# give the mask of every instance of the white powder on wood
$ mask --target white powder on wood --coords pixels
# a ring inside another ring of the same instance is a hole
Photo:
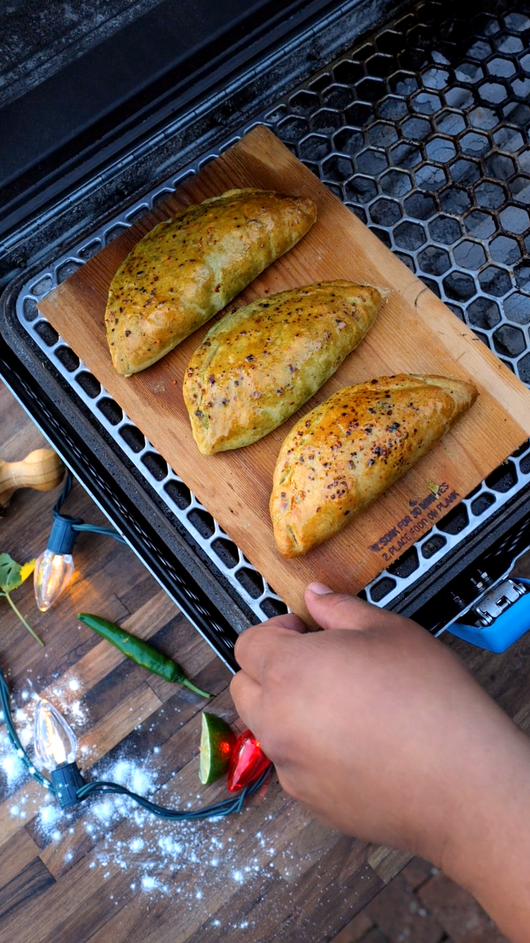
[[[192,909],[204,898],[206,906],[211,892],[228,884],[239,886],[267,872],[274,865],[275,847],[269,835],[281,836],[283,828],[280,822],[275,833],[273,816],[267,815],[259,799],[259,819],[267,828],[267,836],[260,831],[247,834],[247,821],[252,812],[247,805],[239,816],[237,842],[230,833],[233,829],[233,816],[204,820],[172,822],[155,816],[126,797],[118,795],[97,795],[71,810],[62,810],[51,795],[43,789],[37,804],[29,800],[23,789],[30,781],[27,771],[9,742],[4,726],[0,726],[0,766],[5,782],[0,784],[15,800],[9,809],[11,815],[33,822],[43,844],[54,842],[61,848],[65,865],[76,862],[76,850],[85,834],[94,847],[87,854],[90,868],[99,868],[104,878],[109,878],[116,870],[130,874],[130,888],[150,896],[176,895]],[[128,755],[128,745],[125,741],[122,756],[99,764],[95,778],[118,783],[146,798],[160,788],[157,769],[150,768],[161,748],[155,746],[150,756],[139,760]],[[73,678],[66,684],[54,684],[47,695],[65,716],[76,734],[90,721],[79,695],[80,684]],[[31,755],[35,693],[26,689],[17,699],[21,705],[16,707],[15,720],[19,736]],[[198,792],[193,795],[175,796],[166,803],[172,808],[195,808],[208,803],[208,795]],[[283,849],[282,858],[292,854]]]

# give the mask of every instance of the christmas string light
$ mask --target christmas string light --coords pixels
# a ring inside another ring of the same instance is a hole
[[[110,536],[125,544],[124,538],[114,529],[84,523],[81,519],[62,514],[61,509],[72,488],[72,474],[67,470],[63,489],[52,511],[54,520],[46,548],[36,561],[34,572],[34,589],[37,606],[43,612],[48,610],[60,596],[69,583],[74,571],[74,565],[72,552],[79,533],[88,532]]]
[[[105,794],[117,794],[127,796],[149,812],[166,820],[179,821],[218,817],[241,811],[246,799],[259,790],[270,774],[272,767],[270,761],[264,770],[263,764],[256,779],[241,788],[238,794],[212,805],[193,810],[176,810],[159,805],[119,784],[105,781],[86,782],[75,762],[77,745],[75,735],[66,721],[55,707],[43,699],[38,703],[35,720],[35,751],[37,756],[50,772],[50,780],[38,770],[20,742],[12,717],[10,692],[3,673],[0,668],[0,704],[9,739],[31,776],[52,794],[62,808],[68,808],[94,795]]]
[[[39,771],[22,745],[13,721],[9,688],[0,667],[0,706],[10,742],[31,776],[54,797],[62,808],[68,808],[99,794],[117,794],[126,796],[154,815],[173,821],[181,821],[222,816],[241,811],[245,800],[259,790],[270,774],[272,765],[262,752],[258,742],[248,730],[238,739],[242,750],[235,756],[236,767],[228,786],[233,795],[212,805],[193,810],[175,810],[157,804],[120,784],[106,781],[86,782],[76,762],[77,743],[74,733],[61,713],[43,697],[39,699],[36,710],[34,728],[36,758],[50,774],[50,779]],[[63,515],[61,509],[72,488],[72,474],[67,471],[62,491],[53,509],[54,521],[45,551],[38,558],[35,565],[34,588],[38,608],[44,612],[57,600],[70,581],[74,568],[72,551],[79,534],[85,531],[110,536],[123,543],[127,541],[115,530],[85,523],[79,518]]]
[[[9,739],[19,758],[25,765],[31,776],[42,786],[54,794],[54,792],[51,782],[42,774],[36,769],[32,761],[24,749],[18,736],[13,720],[11,711],[9,687],[0,668],[0,704],[2,715],[4,721]]]

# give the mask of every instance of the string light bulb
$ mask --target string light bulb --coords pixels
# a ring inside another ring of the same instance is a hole
[[[82,519],[61,514],[61,509],[72,488],[72,474],[67,471],[62,492],[53,509],[54,520],[46,548],[36,560],[34,572],[34,588],[36,603],[40,611],[45,612],[55,603],[70,583],[74,570],[74,563],[72,552],[79,533],[84,531],[110,536],[125,544],[124,539],[116,530],[95,525],[85,524]]]
[[[74,570],[74,563],[72,553],[77,537],[73,527],[73,523],[82,524],[80,519],[56,515],[47,546],[41,555],[37,558],[34,571],[34,587],[36,603],[40,611],[47,611],[59,597],[70,583]]]
[[[49,778],[37,769],[21,742],[14,724],[11,708],[9,688],[0,667],[0,709],[10,742],[31,776],[57,800],[63,809],[84,801],[93,795],[114,794],[128,797],[143,808],[155,815],[173,822],[217,817],[240,812],[245,800],[260,789],[270,774],[272,765],[261,752],[256,740],[253,758],[259,760],[250,777],[250,760],[246,754],[245,780],[237,783],[238,794],[209,806],[196,809],[176,810],[159,805],[118,783],[103,781],[85,781],[76,763],[77,742],[74,733],[61,713],[46,699],[40,698],[37,705],[34,724],[34,745],[36,758],[50,774]],[[61,514],[61,508],[72,487],[72,475],[68,470],[62,492],[53,510],[54,521],[46,549],[37,559],[35,567],[34,585],[37,604],[41,611],[46,611],[59,597],[68,584],[74,571],[72,551],[79,532],[85,531],[107,535],[125,543],[123,536],[113,529],[86,524],[80,519]]]
[[[251,731],[247,729],[240,735],[233,748],[228,771],[227,785],[230,792],[235,792],[249,785],[268,771],[272,766],[271,762],[262,750],[259,742]]]
[[[77,750],[77,741],[71,728],[59,711],[48,701],[43,698],[39,698],[35,714],[34,727],[34,736],[35,750],[37,757],[46,769],[50,771],[56,767],[65,763],[71,763],[75,761]]]
[[[77,792],[85,782],[76,764],[77,743],[74,733],[61,713],[46,699],[40,698],[35,712],[34,731],[34,743],[36,756],[49,772],[53,788],[57,799],[63,809],[78,803]]]
[[[75,735],[61,714],[48,702],[42,699],[36,710],[40,718],[35,720],[35,752],[50,772],[50,779],[39,771],[21,743],[13,720],[9,688],[0,666],[0,706],[8,737],[16,753],[34,779],[52,795],[56,798],[63,808],[85,801],[94,795],[115,794],[128,797],[143,808],[155,815],[174,822],[217,817],[240,812],[246,799],[261,789],[272,769],[271,762],[257,779],[240,789],[238,793],[230,798],[199,809],[176,810],[161,806],[117,783],[102,781],[85,782],[75,762],[76,746]]]

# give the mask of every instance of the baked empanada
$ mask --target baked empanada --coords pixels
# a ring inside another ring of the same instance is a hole
[[[334,281],[315,284],[265,297],[225,316],[212,327],[190,361],[185,376],[183,392],[195,440],[201,453],[205,455],[249,445],[266,435],[289,417],[321,387],[362,339],[373,323],[382,301],[382,295],[377,289],[344,281]]]
[[[107,339],[113,364],[118,373],[126,376],[145,369],[165,355],[224,307],[271,263],[294,246],[316,221],[316,206],[310,199],[280,195],[272,192],[253,189],[229,190],[220,196],[189,207],[170,219],[158,225],[137,243],[115,274],[110,287],[105,317]]]
[[[277,547],[285,557],[294,557],[307,552],[339,531],[359,512],[378,497],[428,451],[475,401],[478,392],[473,384],[457,379],[435,376],[400,375],[379,378],[340,390],[301,419],[288,434],[280,450],[274,474],[270,510]]]

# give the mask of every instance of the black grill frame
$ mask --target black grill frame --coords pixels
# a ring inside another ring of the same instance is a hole
[[[54,366],[44,362],[37,346],[21,332],[13,314],[18,293],[40,270],[107,221],[132,209],[155,178],[158,183],[168,168],[178,175],[186,165],[210,159],[258,120],[266,124],[464,321],[528,384],[530,380],[530,350],[525,327],[530,321],[530,268],[525,259],[526,244],[530,244],[530,217],[525,209],[530,152],[521,133],[530,125],[530,111],[522,99],[527,86],[526,40],[530,39],[530,7],[498,3],[462,13],[456,4],[431,0],[408,6],[332,63],[321,65],[326,36],[335,54],[355,32],[353,3],[338,10],[310,34],[298,38],[279,65],[276,53],[260,63],[255,75],[242,76],[216,100],[222,109],[213,121],[214,102],[204,102],[201,116],[187,115],[132,150],[121,164],[108,166],[50,213],[49,221],[36,220],[4,246],[4,279],[10,285],[3,297],[0,373],[110,518],[129,534],[135,549],[229,665],[236,633],[256,619],[229,581],[223,581],[196,544],[161,512],[155,496],[115,450],[114,443],[70,392]],[[392,596],[368,592],[370,600],[409,615],[419,615],[428,629],[438,630],[441,597],[466,600],[486,560],[492,575],[504,573],[527,539],[530,485],[525,479],[503,506],[488,513],[488,500],[495,504],[495,486],[479,488],[468,500],[485,506],[463,544],[439,556],[436,565]],[[253,89],[261,88],[260,106],[264,104],[263,76],[273,74],[285,94],[239,125],[232,136],[226,130],[237,126],[238,108],[249,105]],[[89,476],[75,437],[90,444],[100,466]],[[380,580],[407,573],[417,549],[412,547]],[[32,261],[31,269],[12,279],[17,263],[25,252]],[[171,574],[171,559],[184,558],[183,573]],[[187,580],[195,583],[195,599],[184,600]],[[428,535],[433,543],[444,538],[443,524]],[[297,79],[305,68],[306,78],[292,91],[294,60]],[[500,79],[495,70],[513,71]],[[65,226],[67,209],[74,225]],[[321,57],[315,72],[315,47]]]

